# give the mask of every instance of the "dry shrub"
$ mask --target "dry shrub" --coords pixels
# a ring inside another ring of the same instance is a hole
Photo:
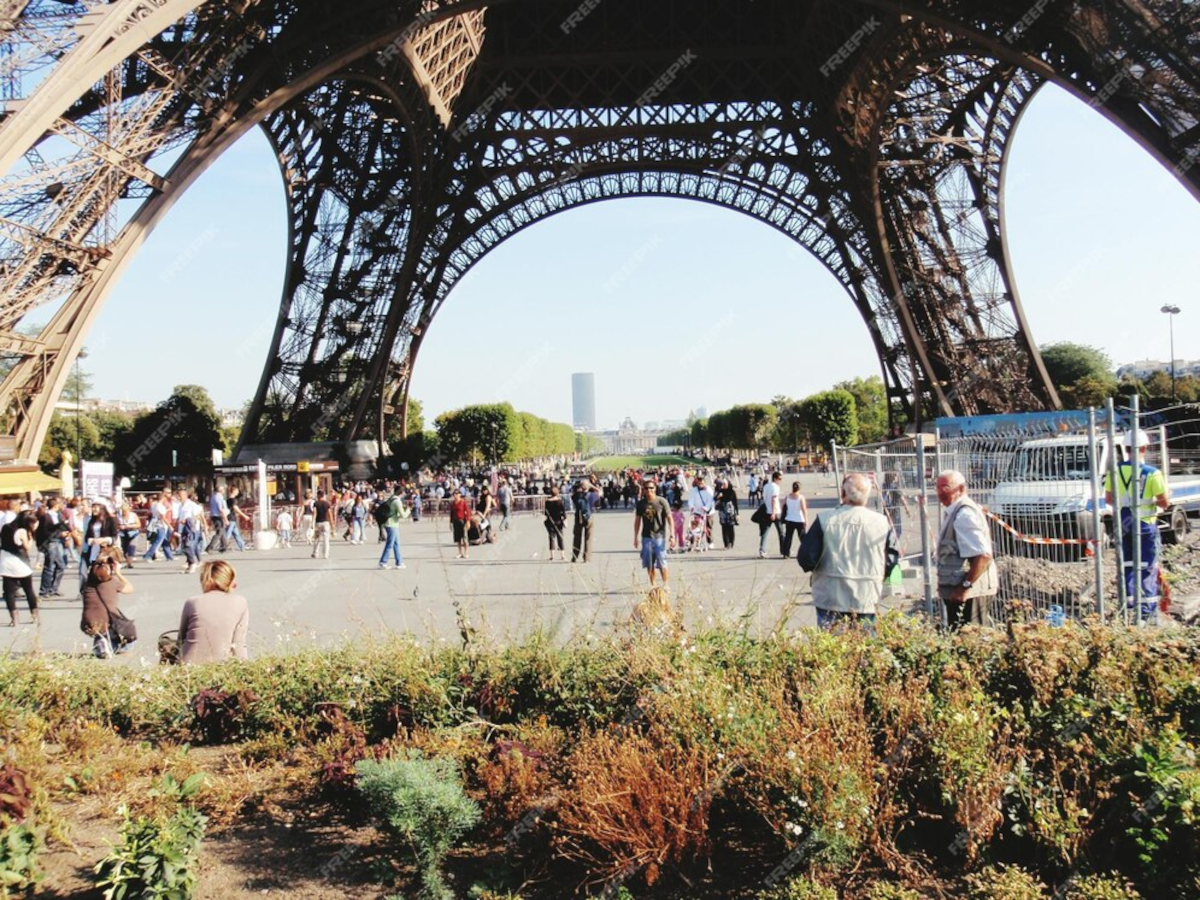
[[[555,775],[565,736],[561,730],[544,724],[521,727],[516,737],[497,739],[485,760],[471,773],[468,792],[480,805],[484,813],[484,819],[496,833],[504,832],[510,835],[509,843],[514,844],[555,806],[558,784]],[[512,831],[519,825],[519,832]]]
[[[31,809],[31,790],[27,777],[10,761],[0,767],[0,822],[22,822]]]
[[[684,745],[675,732],[651,722],[643,733],[624,728],[584,735],[569,758],[569,781],[558,806],[556,847],[563,856],[585,863],[596,882],[627,879],[639,871],[648,885],[654,885],[666,865],[688,866],[705,857],[710,849],[708,819],[714,781],[709,750],[694,744]]]
[[[680,638],[684,635],[683,613],[672,605],[669,593],[662,587],[652,587],[635,606],[632,616],[632,623],[646,629],[651,635],[661,638]]]
[[[870,804],[871,820],[866,839],[871,848],[888,867],[904,875],[914,875],[912,862],[896,846],[898,836],[913,818],[913,781],[920,776],[922,767],[927,759],[927,741],[925,735],[933,709],[933,701],[928,674],[916,672],[901,672],[896,657],[876,645],[865,647],[859,669],[868,721],[876,754],[874,784]]]
[[[1012,640],[1007,649],[1010,668],[1023,675],[1033,699],[1043,705],[1050,705],[1064,690],[1073,689],[1080,674],[1089,665],[1088,641],[1066,639],[1054,629],[1048,629],[1039,623],[1014,627]]]
[[[293,759],[281,759],[268,763],[248,759],[235,751],[205,761],[207,777],[204,791],[199,796],[196,806],[209,817],[208,833],[217,833],[237,823],[240,818],[252,811],[265,813],[277,819],[286,820],[290,817],[287,807],[297,804],[310,809],[316,786],[313,766],[296,766]]]

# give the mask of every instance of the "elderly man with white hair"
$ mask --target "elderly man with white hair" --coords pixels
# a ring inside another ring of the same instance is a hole
[[[938,476],[936,484],[938,498],[945,510],[937,544],[938,593],[946,611],[947,624],[954,631],[966,624],[986,625],[988,600],[997,593],[998,584],[992,543],[986,518],[982,510],[968,495],[964,475],[956,470],[946,470]]]
[[[852,473],[843,480],[841,492],[842,504],[833,510],[821,513],[804,535],[798,555],[800,566],[812,575],[811,584],[818,627],[829,630],[841,622],[861,623],[872,627],[886,577],[899,562],[900,553],[893,530],[884,515],[865,508],[870,495],[871,483],[863,474]]]

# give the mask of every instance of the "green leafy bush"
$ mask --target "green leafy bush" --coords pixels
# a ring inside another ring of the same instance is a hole
[[[358,787],[373,814],[394,834],[409,844],[417,864],[422,898],[429,900],[448,900],[454,896],[446,886],[442,868],[446,856],[456,841],[481,820],[480,808],[464,793],[459,773],[451,761],[443,759],[394,758],[381,760],[365,760],[357,764]]]
[[[1045,900],[1047,894],[1045,886],[1037,878],[1018,866],[988,868],[967,877],[970,900]]]
[[[0,825],[0,898],[7,898],[36,885],[40,875],[37,865],[37,859],[42,847],[42,838],[40,833],[26,823]]]
[[[97,886],[103,889],[105,900],[137,900],[190,900],[196,888],[198,857],[208,819],[189,805],[178,805],[173,812],[150,817],[131,818],[126,811],[121,844],[96,866]],[[205,776],[198,773],[179,785],[169,774],[157,790],[162,797],[180,803],[193,797],[203,784]]]
[[[893,883],[880,882],[871,886],[866,892],[865,900],[925,900],[925,896],[915,890]]]
[[[1066,900],[1142,900],[1142,895],[1136,891],[1128,881],[1116,875],[1088,875],[1071,882],[1066,893]]]
[[[838,900],[837,892],[832,888],[820,884],[805,876],[790,878],[784,885],[760,891],[757,896],[757,900]]]

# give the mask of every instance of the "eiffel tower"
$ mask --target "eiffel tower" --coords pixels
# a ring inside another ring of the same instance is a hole
[[[430,323],[454,286],[487,252],[521,229],[565,209],[618,197],[688,197],[745,213],[791,236],[838,278],[870,329],[891,403],[908,418],[1058,407],[1016,290],[1005,234],[1003,183],[1010,142],[1023,110],[1040,87],[1052,81],[1108,117],[1200,197],[1200,4],[1167,0],[381,0],[6,0],[0,4],[0,283],[0,351],[15,363],[0,389],[0,410],[22,458],[36,458],[58,396],[104,300],[149,234],[206,168],[251,128],[263,128],[278,156],[289,208],[289,262],[268,356],[241,442],[379,439],[405,410],[409,381]],[[58,309],[38,337],[17,334],[21,317],[47,303]]]

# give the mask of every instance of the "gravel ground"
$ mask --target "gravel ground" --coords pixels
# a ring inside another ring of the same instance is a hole
[[[1086,615],[1095,612],[1094,569],[1091,560],[1075,563],[1055,563],[1045,559],[1009,556],[997,560],[1000,579],[1000,596],[1002,600],[1020,599],[1031,602],[1035,608],[1044,609],[1051,604],[1060,604],[1069,615]],[[1192,531],[1179,545],[1163,546],[1163,567],[1171,584],[1172,612],[1189,623],[1194,622],[1200,609],[1200,529]],[[1104,553],[1105,592],[1110,608],[1117,595],[1117,575],[1115,550],[1109,549]]]

